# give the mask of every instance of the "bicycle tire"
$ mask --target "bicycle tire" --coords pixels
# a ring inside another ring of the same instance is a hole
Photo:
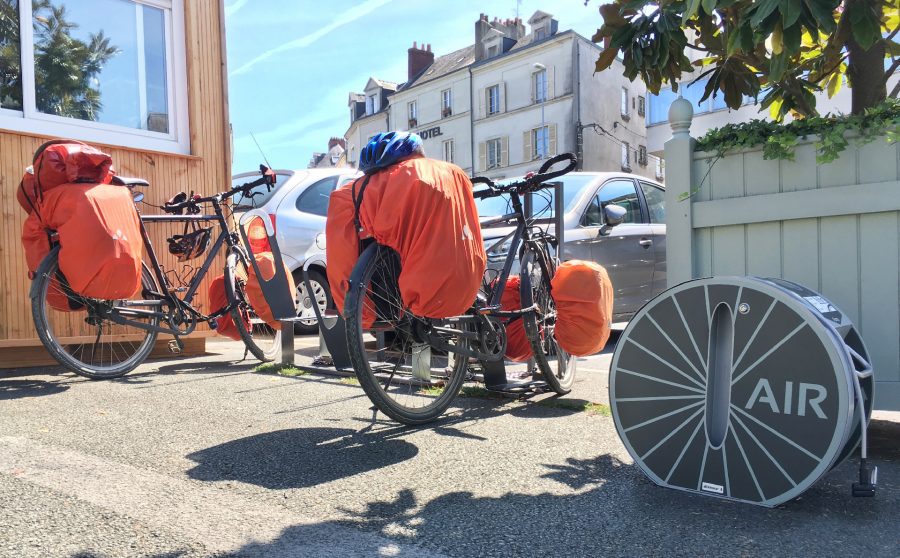
[[[531,345],[535,362],[544,379],[552,390],[559,395],[564,395],[570,392],[575,378],[577,360],[561,348],[556,341],[554,331],[556,309],[551,294],[550,282],[555,272],[555,265],[546,250],[536,251],[532,248],[526,247],[522,258],[520,272],[520,296],[522,307],[527,308],[537,302],[539,315],[533,312],[522,315],[526,335]],[[549,272],[548,278],[535,258],[540,258]]]
[[[406,350],[411,348],[405,341],[398,354],[396,348],[397,340],[408,334],[400,322],[385,321],[388,328],[393,327],[391,347],[381,351],[383,360],[389,358],[396,361],[384,387],[381,382],[385,373],[379,377],[369,363],[370,351],[366,350],[365,330],[363,320],[363,307],[372,308],[370,294],[375,287],[381,292],[396,293],[396,301],[388,300],[388,304],[403,304],[399,297],[399,286],[396,281],[399,264],[388,264],[388,258],[400,258],[389,248],[373,243],[363,251],[352,272],[344,310],[347,332],[348,351],[356,375],[363,389],[376,408],[394,420],[407,425],[419,425],[433,421],[445,411],[459,392],[465,380],[468,358],[454,358],[452,367],[448,366],[451,357],[447,356],[449,377],[440,387],[444,389],[428,404],[415,408],[401,403],[398,399],[404,389],[408,400],[423,401],[423,387],[414,380],[401,375],[393,386],[399,386],[398,390],[392,392],[392,381],[399,371],[405,374]],[[391,283],[374,287],[373,280],[377,274]],[[378,348],[370,353],[375,358],[380,354]],[[394,269],[388,269],[389,265],[396,265]],[[388,359],[377,362],[389,363]],[[459,339],[460,344],[468,342]]]
[[[281,332],[263,323],[256,326],[258,333],[254,336],[254,326],[251,322],[249,330],[242,315],[244,311],[252,311],[252,307],[247,300],[244,288],[244,280],[240,276],[246,276],[249,265],[243,255],[237,250],[233,249],[226,258],[225,275],[226,298],[230,306],[237,300],[237,305],[231,309],[230,313],[240,337],[247,349],[254,357],[263,362],[268,362],[275,359],[280,349],[281,342],[280,338]],[[268,347],[262,343],[263,334],[267,337],[271,336]],[[242,267],[243,271],[239,274],[238,266]]]
[[[93,379],[109,379],[123,376],[141,364],[147,357],[154,347],[159,332],[134,328],[145,335],[136,345],[127,341],[116,340],[101,342],[103,323],[98,326],[101,332],[96,338],[91,351],[91,360],[95,356],[97,347],[101,347],[101,360],[104,353],[104,345],[110,347],[110,357],[116,356],[115,346],[124,352],[129,346],[134,349],[132,354],[120,362],[106,366],[88,363],[66,350],[66,347],[85,347],[84,343],[65,344],[55,336],[50,317],[60,314],[47,303],[48,291],[52,288],[60,289],[53,284],[57,279],[59,271],[58,259],[59,247],[55,247],[46,256],[36,271],[30,294],[32,316],[37,334],[43,345],[54,359],[66,368],[79,375]],[[142,294],[156,291],[156,285],[152,275],[142,263]],[[106,304],[112,302],[94,299],[82,299],[89,304]],[[158,324],[158,318],[149,320],[154,324]],[[126,327],[115,323],[113,327]]]

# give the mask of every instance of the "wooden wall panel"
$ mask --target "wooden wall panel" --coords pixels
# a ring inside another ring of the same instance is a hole
[[[210,194],[230,187],[229,132],[225,80],[223,17],[221,0],[197,2],[185,2],[185,39],[187,44],[188,104],[191,155],[177,155],[95,144],[111,155],[119,174],[146,178],[152,184],[146,191],[146,202],[158,206],[180,191]],[[15,192],[24,169],[30,162],[35,149],[49,138],[0,129],[0,288],[0,340],[23,340],[23,345],[33,344],[35,337],[28,297],[30,284],[20,240],[21,227],[26,216],[15,200]],[[170,225],[151,224],[151,237],[157,252],[164,264],[173,262],[166,249],[165,238],[177,231]],[[148,214],[160,212],[144,204],[143,211]],[[200,292],[205,303],[205,286]]]

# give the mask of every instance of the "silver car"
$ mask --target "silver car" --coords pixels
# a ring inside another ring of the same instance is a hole
[[[335,188],[352,180],[360,175],[356,169],[346,168],[325,169],[277,170],[276,186],[270,191],[263,186],[257,188],[250,197],[234,197],[234,208],[237,213],[258,207],[269,215],[275,228],[276,236],[285,264],[292,271],[296,287],[296,297],[299,317],[303,318],[294,329],[299,333],[314,333],[318,330],[312,303],[317,304],[321,310],[333,305],[325,271],[325,224],[330,194]],[[259,177],[258,171],[235,175],[232,179],[235,186]],[[301,271],[308,261],[312,293],[307,293]]]
[[[614,287],[614,321],[620,322],[630,319],[642,305],[666,288],[666,258],[665,191],[663,186],[646,178],[626,173],[600,172],[572,172],[556,180],[563,182],[563,198],[565,227],[563,260],[577,259],[595,261],[606,268]],[[502,228],[483,228],[483,234],[488,251],[489,267],[496,269],[501,267],[510,242],[502,242],[512,229]],[[478,202],[480,215],[483,221],[508,213],[508,198],[498,197]],[[539,217],[541,211],[554,206],[552,190],[543,190],[534,196],[534,214]],[[605,208],[611,205],[617,205],[624,209],[624,218],[621,224],[608,227]]]

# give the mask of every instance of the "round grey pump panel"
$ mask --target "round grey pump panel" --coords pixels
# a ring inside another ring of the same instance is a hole
[[[747,277],[717,277],[686,282],[659,295],[640,310],[621,335],[610,368],[610,401],[616,428],[631,457],[650,479],[663,486],[772,507],[798,496],[849,455],[859,442],[862,422],[854,389],[857,374],[870,371],[868,354],[856,330],[846,316],[823,297],[799,285],[782,280]],[[860,380],[867,422],[872,408],[872,375]]]

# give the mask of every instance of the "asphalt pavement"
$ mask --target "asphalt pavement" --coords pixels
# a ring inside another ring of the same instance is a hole
[[[874,499],[851,498],[849,488],[856,475],[855,459],[839,466],[799,498],[773,510],[667,490],[651,484],[633,464],[617,436],[611,418],[600,413],[525,401],[460,397],[444,418],[425,428],[406,428],[375,414],[360,387],[341,377],[317,374],[289,377],[253,372],[256,362],[243,360],[239,343],[214,342],[204,357],[149,362],[118,381],[88,381],[57,369],[0,371],[0,557],[387,556],[821,556],[845,555],[896,556],[900,553],[900,424],[895,415],[878,414],[870,429],[870,458],[880,467],[879,492]],[[605,403],[610,350],[580,362],[577,388],[566,400]],[[313,339],[305,339],[297,359],[304,363],[314,355]]]

